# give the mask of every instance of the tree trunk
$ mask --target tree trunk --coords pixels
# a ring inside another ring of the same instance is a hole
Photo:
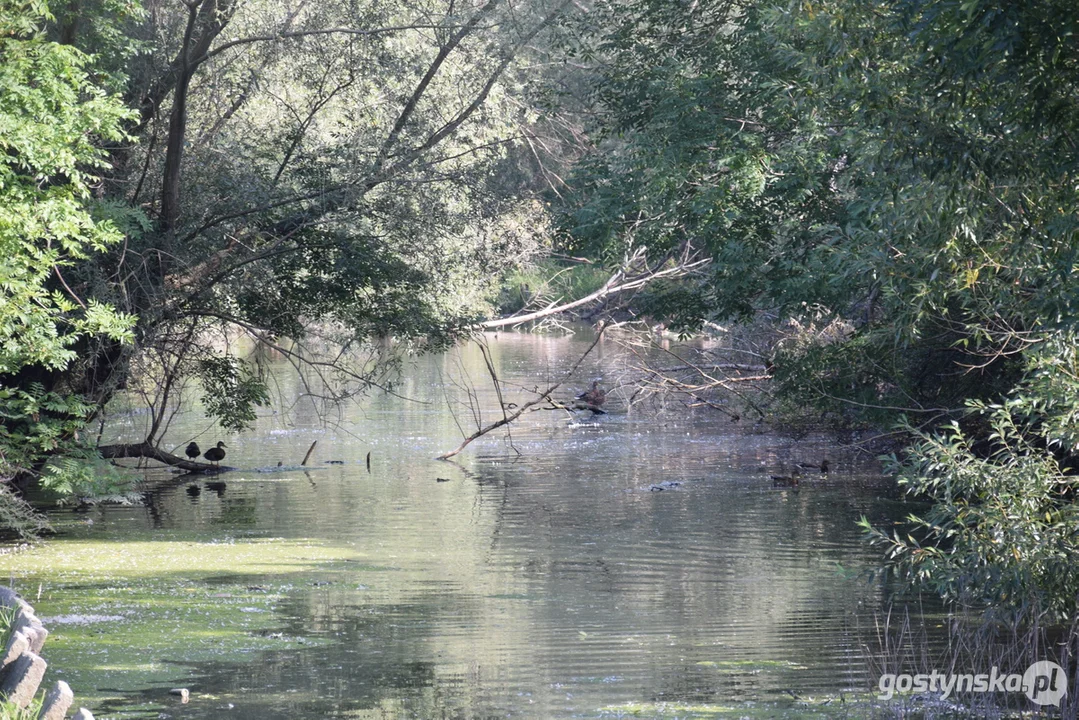
[[[220,466],[188,460],[164,451],[145,442],[139,443],[119,444],[102,446],[97,449],[103,458],[148,458],[193,472],[222,471],[234,469],[226,466]]]
[[[180,174],[183,150],[186,134],[186,103],[191,73],[185,67],[176,87],[169,124],[162,191],[161,216],[161,226],[165,231],[174,227],[180,215]]]

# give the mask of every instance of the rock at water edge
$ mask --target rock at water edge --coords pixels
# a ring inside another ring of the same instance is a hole
[[[25,707],[32,701],[40,685],[47,667],[46,661],[38,655],[28,650],[21,655],[15,662],[10,665],[0,686],[0,693],[6,695],[8,700],[20,707]]]
[[[45,696],[38,720],[64,720],[67,711],[73,703],[74,699],[73,693],[69,685],[63,681],[57,681],[53,687]]]

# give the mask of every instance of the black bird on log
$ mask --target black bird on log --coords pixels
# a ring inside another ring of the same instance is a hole
[[[222,448],[228,447],[223,441],[219,441],[215,447],[209,449],[204,453],[204,457],[216,465],[225,457],[226,453]]]
[[[199,446],[196,442],[192,441],[186,448],[185,453],[188,458],[193,461],[201,455],[201,450]]]

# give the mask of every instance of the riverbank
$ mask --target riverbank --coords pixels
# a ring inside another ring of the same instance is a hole
[[[18,720],[33,718],[37,720],[64,720],[67,712],[74,702],[74,695],[70,686],[64,680],[58,680],[38,699],[37,694],[43,682],[48,665],[43,656],[43,649],[49,633],[32,606],[10,588],[0,585],[0,646],[3,650],[0,660],[0,711],[5,719]],[[93,720],[93,715],[83,707],[75,713],[73,720]]]

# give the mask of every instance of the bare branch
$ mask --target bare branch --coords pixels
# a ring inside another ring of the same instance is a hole
[[[623,283],[624,271],[620,270],[612,275],[600,289],[580,299],[559,305],[551,305],[539,311],[522,315],[485,321],[479,324],[482,329],[489,329],[520,324],[566,312],[619,293],[638,289],[657,279],[664,277],[681,277],[701,268],[710,263],[710,258],[681,264],[661,270],[647,272]],[[640,253],[634,255],[629,264],[640,256]]]
[[[541,31],[552,23],[569,3],[568,0],[558,6],[524,36],[511,51],[505,53],[502,60],[491,74],[483,87],[470,104],[458,113],[455,117],[429,136],[423,143],[404,154],[385,174],[392,175],[441,142],[469,119],[485,101],[494,86],[514,59],[518,51],[525,46]],[[430,79],[426,75],[409,102],[411,106],[407,105],[384,146],[375,168],[380,171],[388,157],[388,153],[407,121],[406,112],[410,116],[415,107],[413,100],[418,101]],[[479,12],[484,11],[498,0],[493,0]],[[438,71],[433,64],[431,69]],[[437,57],[435,62],[442,62]]]
[[[598,344],[602,338],[606,327],[601,325],[594,340],[568,371],[557,381],[541,392],[537,398],[522,404],[516,411],[509,415],[505,415],[505,409],[503,405],[503,418],[480,429],[466,438],[457,448],[435,458],[441,460],[447,460],[458,454],[473,441],[494,430],[510,424],[535,405],[551,400],[550,395],[573,376],[585,359]]]
[[[442,46],[426,72],[403,107],[393,127],[383,143],[375,164],[376,176],[382,168],[398,138],[404,129],[430,84],[438,73],[450,54],[460,43],[479,23],[482,18],[494,10],[501,0],[491,0],[482,7],[462,26],[450,38],[444,46]]]
[[[463,27],[459,25],[439,24],[426,24],[419,23],[397,26],[391,26],[372,29],[362,29],[342,27],[305,30],[290,31],[267,35],[252,36],[234,39],[219,46],[199,58],[199,62],[212,58],[234,47],[261,42],[269,42],[310,36],[339,34],[344,35],[367,36],[373,36],[411,30],[432,29],[441,29],[450,30]]]

